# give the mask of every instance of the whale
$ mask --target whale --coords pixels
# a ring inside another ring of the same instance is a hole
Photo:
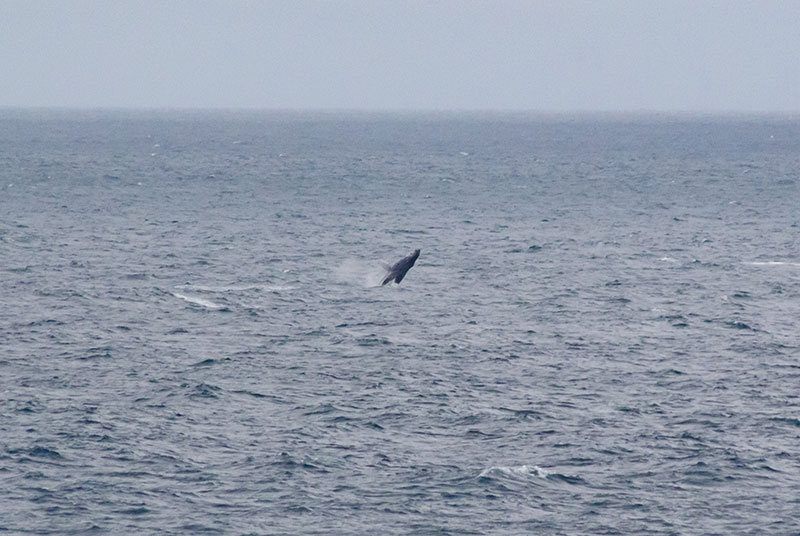
[[[396,284],[400,284],[406,274],[414,265],[420,254],[420,249],[415,249],[412,253],[390,266],[388,263],[385,267],[388,272],[381,285],[385,285],[394,280]]]

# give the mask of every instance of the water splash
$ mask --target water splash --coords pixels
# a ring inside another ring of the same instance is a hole
[[[338,281],[342,283],[352,284],[362,286],[366,288],[380,286],[383,278],[386,272],[381,263],[377,261],[372,261],[360,259],[349,258],[343,260],[338,266],[334,268],[334,278]]]

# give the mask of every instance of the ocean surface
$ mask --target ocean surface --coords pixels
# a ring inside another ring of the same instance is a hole
[[[218,534],[257,535],[799,534],[800,519],[800,116],[601,115],[66,111],[5,109],[0,118],[0,534]],[[383,261],[393,263],[417,247],[423,252],[401,285],[380,286]]]

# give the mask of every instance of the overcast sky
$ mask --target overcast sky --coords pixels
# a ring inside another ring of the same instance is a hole
[[[456,109],[570,111],[800,111],[800,0],[643,0],[461,1],[349,0],[225,1],[115,0],[80,1],[0,0],[0,106],[319,109]]]

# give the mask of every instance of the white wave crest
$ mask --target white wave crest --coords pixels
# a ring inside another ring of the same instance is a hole
[[[748,265],[757,266],[787,266],[800,267],[800,263],[796,262],[778,261],[755,261],[751,262],[745,262],[744,264]]]
[[[218,310],[224,308],[224,306],[205,299],[200,297],[192,296],[188,296],[177,292],[172,294],[176,297],[191,303],[214,310]]]
[[[482,477],[491,476],[491,475],[499,472],[508,476],[535,476],[541,478],[545,478],[553,473],[552,472],[535,465],[522,465],[520,466],[493,466],[482,471],[479,476]]]

